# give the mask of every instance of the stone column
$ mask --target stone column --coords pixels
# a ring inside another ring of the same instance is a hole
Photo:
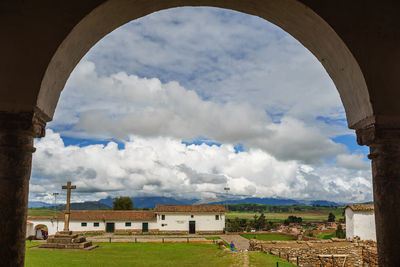
[[[370,148],[369,158],[371,159],[373,184],[375,217],[379,262],[379,266],[391,267],[400,266],[400,233],[399,229],[400,225],[400,129],[387,129],[373,125],[356,131],[359,145],[368,145]]]
[[[17,113],[0,112],[0,258],[1,266],[24,266],[26,224],[29,182],[31,173],[32,153],[36,150],[33,146],[33,138],[44,136],[45,122],[35,112]]]

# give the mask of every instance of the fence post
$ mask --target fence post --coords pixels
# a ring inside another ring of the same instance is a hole
[[[281,251],[279,251],[279,258],[281,258]]]
[[[187,243],[189,243],[189,238],[187,238]]]
[[[279,262],[276,262],[276,266],[279,267]]]
[[[287,261],[290,262],[289,259],[289,254],[287,254]]]
[[[111,237],[109,237],[109,243],[111,243]]]
[[[135,236],[135,243],[137,243],[137,238]]]
[[[298,267],[299,265],[299,257],[297,255],[296,259],[296,263]]]
[[[164,238],[162,238],[162,243],[164,243]]]

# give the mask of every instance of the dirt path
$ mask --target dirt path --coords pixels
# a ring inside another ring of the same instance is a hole
[[[232,241],[238,251],[245,251],[249,249],[249,240],[239,235],[224,235],[219,237],[230,244]]]
[[[243,267],[249,267],[249,260],[248,253],[249,252],[245,251],[243,252],[242,252],[244,256],[244,262]]]

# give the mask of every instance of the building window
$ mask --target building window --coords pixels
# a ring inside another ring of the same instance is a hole
[[[191,218],[194,218],[194,215],[191,215]]]
[[[86,227],[87,225],[87,223],[85,222],[81,222],[81,227]]]
[[[161,219],[164,220],[165,220],[165,215],[161,215]]]
[[[131,227],[131,222],[125,222],[125,227]]]
[[[219,215],[215,215],[215,220],[219,220]]]
[[[93,225],[95,227],[99,227],[99,222],[94,222]]]

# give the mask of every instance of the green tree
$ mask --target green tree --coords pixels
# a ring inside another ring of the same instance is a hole
[[[258,228],[258,216],[255,214],[252,221],[251,222],[252,229],[253,228],[257,230]]]
[[[341,224],[338,224],[336,231],[336,237],[339,238],[343,239],[346,238],[346,234],[344,230],[343,229]]]
[[[133,203],[132,199],[128,197],[122,197],[124,196],[117,198],[114,199],[113,204],[113,210],[133,210]]]
[[[265,213],[261,213],[257,220],[257,229],[260,230],[265,229],[266,227],[266,220],[264,214]]]
[[[241,226],[241,222],[239,218],[237,217],[232,221],[231,221],[229,226],[230,226],[228,231],[233,232],[240,232],[242,230]]]
[[[302,222],[302,218],[301,217],[293,216],[288,216],[288,218],[284,221],[284,225],[286,225],[286,226],[290,224],[291,223],[298,223],[298,224]]]
[[[329,213],[328,218],[328,222],[334,222],[335,220],[335,215],[333,213]]]

